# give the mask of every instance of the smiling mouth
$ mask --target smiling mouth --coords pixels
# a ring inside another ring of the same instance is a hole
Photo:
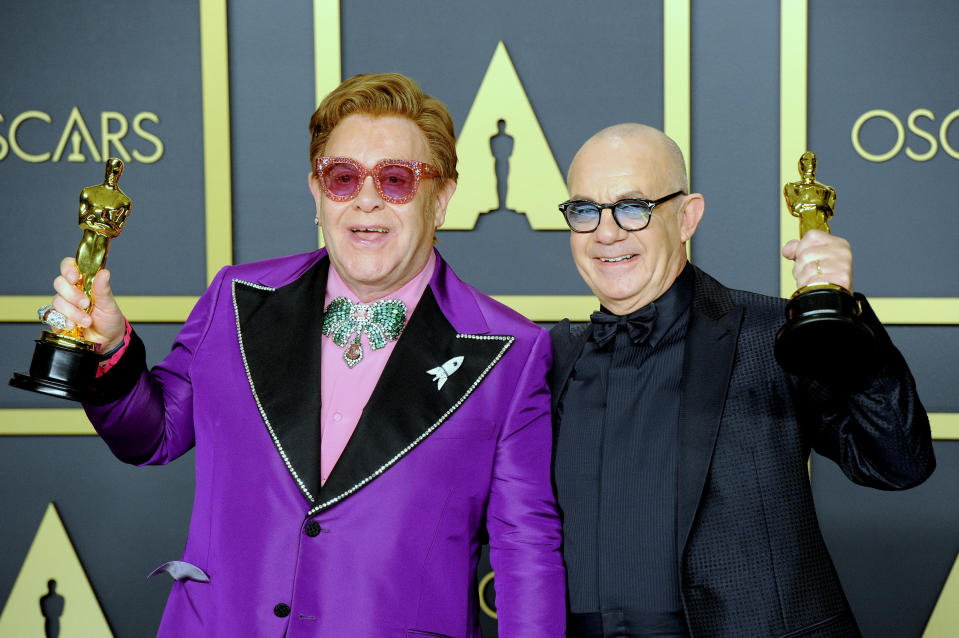
[[[389,232],[389,230],[385,228],[379,227],[354,227],[349,230],[354,233],[364,233],[368,232],[385,234]]]
[[[623,255],[623,256],[608,258],[600,257],[599,260],[605,263],[613,263],[626,261],[634,257],[636,255],[634,254]]]

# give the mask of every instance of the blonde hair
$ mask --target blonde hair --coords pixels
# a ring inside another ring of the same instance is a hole
[[[315,165],[316,158],[323,155],[328,138],[337,124],[349,115],[360,114],[375,116],[396,116],[408,118],[422,131],[428,144],[432,165],[438,169],[441,180],[427,180],[435,183],[434,188],[439,187],[444,179],[457,180],[455,137],[452,118],[443,103],[423,92],[416,82],[399,73],[358,74],[346,80],[325,97],[311,118],[309,128],[311,134],[310,151],[311,171]]]

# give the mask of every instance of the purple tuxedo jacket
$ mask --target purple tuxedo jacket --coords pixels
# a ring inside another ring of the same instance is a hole
[[[551,360],[549,334],[459,280],[442,259],[400,338],[348,444],[324,486],[319,486],[320,329],[329,259],[320,251],[223,269],[194,308],[167,358],[150,372],[145,368],[142,342],[134,338],[121,360],[97,382],[106,403],[85,408],[97,431],[121,460],[139,464],[165,464],[196,446],[196,491],[188,539],[182,558],[162,568],[176,578],[160,628],[160,636],[350,637],[479,636],[476,567],[485,527],[488,532],[498,606],[500,637],[563,636],[565,620],[565,578],[560,551],[560,526],[550,483],[550,399],[545,379]],[[460,355],[464,361],[439,389],[430,370]]]

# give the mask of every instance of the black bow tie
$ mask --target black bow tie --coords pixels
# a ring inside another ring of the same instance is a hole
[[[614,338],[618,328],[623,324],[626,328],[630,338],[634,344],[639,345],[651,334],[656,317],[655,304],[650,304],[626,316],[617,316],[603,310],[592,313],[590,317],[593,333],[593,338],[599,346],[603,347]]]

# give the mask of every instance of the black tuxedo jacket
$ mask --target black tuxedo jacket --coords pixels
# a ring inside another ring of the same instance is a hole
[[[691,636],[716,638],[728,636],[833,637],[860,635],[826,548],[815,515],[806,466],[811,448],[836,462],[853,482],[882,489],[904,489],[924,481],[935,467],[928,421],[907,366],[865,300],[861,298],[864,317],[880,335],[884,366],[857,391],[841,390],[785,373],[773,358],[775,332],[783,322],[785,300],[726,288],[695,267],[695,281],[686,342],[678,428],[677,537],[682,602]],[[556,408],[589,333],[588,324],[575,326],[564,320],[553,328],[554,362],[551,383],[555,429],[577,425],[559,421]]]

